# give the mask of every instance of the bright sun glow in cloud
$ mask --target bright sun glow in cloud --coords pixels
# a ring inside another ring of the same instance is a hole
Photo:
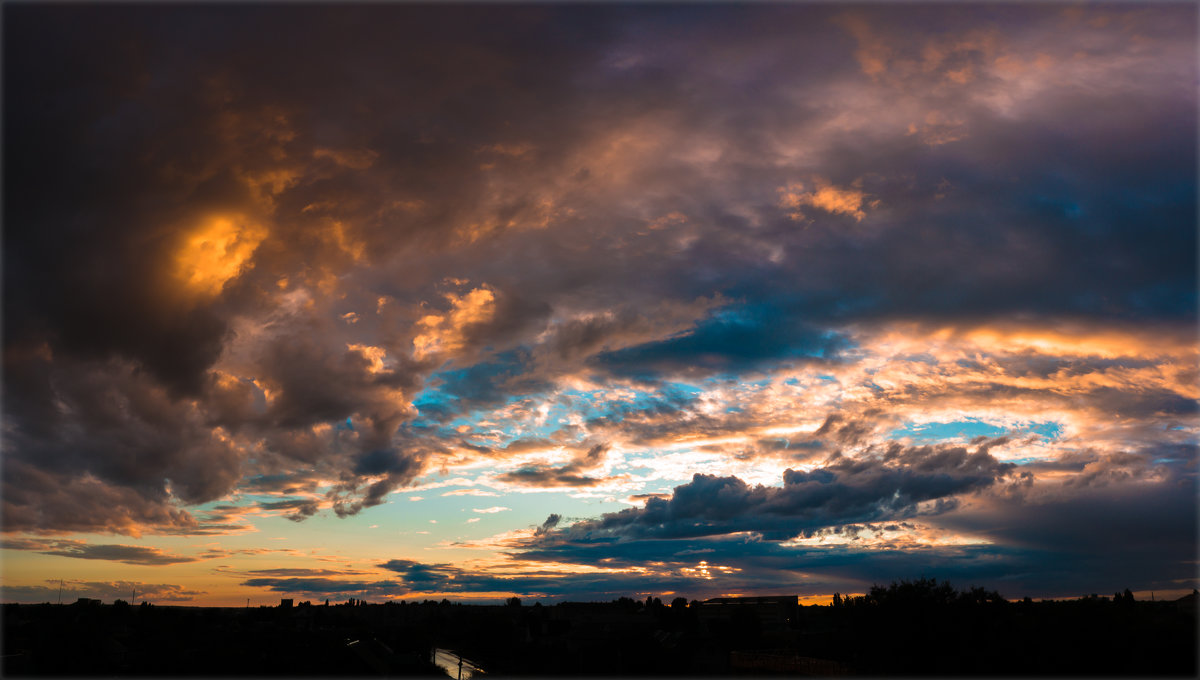
[[[862,208],[867,201],[865,193],[861,189],[861,180],[857,180],[851,187],[837,187],[824,178],[817,177],[813,181],[812,190],[807,190],[804,184],[791,184],[779,190],[781,205],[793,211],[788,215],[795,220],[803,220],[806,216],[798,209],[802,206],[814,207],[829,213],[844,214],[852,217],[859,222],[867,216]]]
[[[448,312],[425,315],[418,322],[418,327],[423,330],[413,339],[414,357],[419,360],[435,354],[452,354],[461,350],[465,344],[465,333],[471,326],[488,322],[493,318],[495,297],[494,293],[486,287],[480,287],[462,296],[449,293],[444,296],[451,304],[451,308]]]
[[[267,230],[240,217],[214,217],[206,221],[198,228],[187,235],[176,257],[177,275],[190,290],[203,295],[212,296],[218,295],[229,281],[239,275],[246,267],[258,246],[267,236]]]

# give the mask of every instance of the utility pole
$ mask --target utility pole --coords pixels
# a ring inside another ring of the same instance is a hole
[[[63,585],[63,581],[64,580],[60,579],[60,588],[58,598],[58,604],[61,605],[61,600]]]

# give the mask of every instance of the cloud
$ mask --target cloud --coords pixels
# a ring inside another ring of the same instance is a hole
[[[172,505],[161,498],[147,497],[132,489],[105,484],[93,479],[78,479],[37,469],[18,460],[10,460],[5,462],[5,472],[13,482],[3,499],[5,527],[16,530],[56,532],[77,531],[102,531],[138,535],[148,526],[168,531],[204,533],[204,527],[189,513]]]
[[[316,487],[316,482],[300,471],[292,473],[284,473],[268,475],[264,474],[250,477],[244,477],[239,484],[239,488],[250,493],[278,493],[288,495],[314,491]]]
[[[291,499],[278,501],[260,502],[259,507],[265,510],[271,511],[280,510],[292,510],[292,512],[284,516],[291,521],[301,521],[316,514],[319,508],[318,501],[299,499]]]
[[[468,483],[634,498],[674,485],[676,492],[620,514],[541,528],[537,550],[582,556],[586,532],[612,556],[649,557],[679,535],[700,545],[748,587],[812,562],[859,571],[956,563],[965,573],[1036,564],[1037,527],[1023,518],[1001,548],[927,546],[893,557],[781,547],[782,538],[844,525],[958,518],[985,499],[1060,491],[1071,523],[1107,494],[1136,505],[1189,475],[1196,408],[1196,135],[1194,10],[1171,5],[1097,22],[1120,8],[1087,7],[1076,25],[1057,7],[1021,6],[1004,11],[762,5],[630,11],[619,7],[456,8],[388,6],[358,8],[278,7],[249,12],[223,7],[18,7],[9,13],[6,126],[3,521],[6,532],[208,535],[248,530],[258,510],[321,523],[367,511],[432,470],[464,475]],[[635,575],[581,576],[571,583],[598,593]],[[775,547],[713,548],[712,544],[747,531]],[[987,448],[956,433],[971,427],[1010,441]],[[66,550],[140,559],[172,557],[92,547]],[[1176,552],[1195,547],[1194,538],[1170,532]],[[569,586],[546,575],[534,585],[556,593]],[[333,587],[337,584],[270,582],[258,587]],[[534,442],[569,458],[533,457]],[[993,501],[1001,518],[1022,508]],[[361,579],[362,592],[392,592]],[[920,436],[950,433],[925,447]]]
[[[562,532],[553,534],[554,538],[589,540],[611,537],[661,537],[680,538],[710,536],[751,531],[761,533],[766,540],[783,540],[809,529],[853,522],[903,518],[923,514],[936,514],[954,507],[956,495],[990,487],[1014,469],[1014,465],[997,462],[987,451],[992,442],[984,442],[975,451],[953,446],[904,447],[894,443],[882,451],[856,459],[836,456],[811,472],[785,471],[782,487],[749,486],[737,477],[719,477],[696,473],[690,483],[676,487],[669,499],[649,498],[643,508],[631,508],[574,524]]]
[[[134,581],[97,581],[65,580],[61,583],[57,579],[45,581],[48,585],[5,585],[1,593],[6,602],[34,603],[47,602],[58,602],[61,593],[62,602],[69,603],[83,597],[110,602],[123,598],[128,603],[132,597],[138,602],[189,602],[200,596],[206,595],[206,591],[194,590],[173,584],[153,584]]]
[[[563,466],[541,465],[533,465],[523,466],[511,472],[505,473],[495,477],[499,481],[529,486],[543,486],[548,487],[563,486],[586,487],[601,483],[601,479],[584,476],[583,472],[593,470],[602,465],[604,457],[610,446],[607,442],[591,446],[582,456]]]
[[[350,581],[313,576],[281,578],[265,577],[251,578],[241,582],[242,586],[265,588],[273,592],[292,593],[315,599],[327,599],[335,597],[377,598],[403,594],[406,592],[400,584],[389,581]]]
[[[471,489],[457,489],[445,492],[440,495],[444,496],[473,496],[492,497],[499,496],[500,494],[479,489],[469,488]]]
[[[477,508],[473,509],[473,512],[484,514],[492,514],[511,510],[510,508],[499,506],[493,506],[486,508]]]
[[[466,343],[464,335],[472,327],[492,321],[494,315],[495,294],[489,288],[477,288],[461,296],[450,293],[445,295],[451,306],[447,312],[430,314],[419,319],[416,323],[421,332],[413,339],[413,356],[419,360],[434,354],[442,354],[451,355],[463,349]]]
[[[415,594],[458,594],[469,598],[473,593],[488,597],[497,594],[517,594],[521,596],[567,599],[573,596],[594,599],[613,599],[631,594],[646,592],[646,588],[656,588],[660,592],[670,590],[681,590],[692,584],[690,579],[668,573],[647,575],[644,571],[632,572],[610,569],[554,570],[515,568],[509,565],[481,570],[469,570],[446,564],[431,564],[399,559],[380,564],[382,568],[396,572],[410,591]]]
[[[562,521],[562,516],[556,513],[551,513],[543,523],[535,531],[535,535],[542,535],[552,530]]]
[[[54,543],[52,549],[38,551],[44,554],[78,558],[116,561],[128,564],[155,565],[162,565],[196,561],[198,558],[167,553],[159,549],[142,546],[99,544],[78,544],[59,541]]]
[[[819,177],[814,179],[812,191],[805,191],[805,184],[792,184],[780,189],[782,207],[794,210],[789,215],[793,220],[804,220],[804,215],[798,210],[802,206],[811,206],[830,213],[844,214],[855,218],[856,221],[861,221],[867,215],[862,209],[866,200],[865,194],[858,188],[840,188],[830,184],[828,180]],[[858,186],[862,181],[857,181]]]
[[[217,217],[210,220],[185,237],[184,245],[176,254],[176,273],[186,287],[202,295],[213,297],[219,295],[228,282],[240,275],[251,259],[256,248],[268,235],[260,226],[246,222],[245,218]]]
[[[715,312],[690,331],[664,339],[597,355],[588,362],[593,366],[607,369],[620,376],[650,377],[662,374],[697,377],[720,372],[746,372],[783,360],[802,361],[821,361],[834,358],[846,345],[837,333],[809,326],[769,304],[735,305]]]
[[[347,569],[338,570],[299,568],[273,568],[271,569],[259,569],[247,570],[240,573],[258,578],[263,577],[317,577],[359,575],[367,573],[359,570]]]
[[[9,361],[13,373],[27,374],[17,381],[53,380],[55,387],[50,397],[47,383],[18,417],[22,425],[13,431],[11,452],[6,458],[5,474],[10,486],[4,497],[6,526],[14,528],[121,530],[147,521],[175,527],[195,523],[188,514],[168,502],[172,495],[191,503],[214,500],[229,491],[240,475],[238,450],[221,430],[207,427],[188,403],[172,400],[166,389],[128,363],[53,362],[44,357],[21,367]],[[60,408],[36,403],[40,398],[53,398]],[[6,347],[6,358],[17,359]]]

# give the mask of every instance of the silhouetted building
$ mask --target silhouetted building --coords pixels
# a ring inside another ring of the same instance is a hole
[[[1193,592],[1174,601],[1175,606],[1182,611],[1195,615],[1197,611],[1197,600],[1200,595],[1200,591],[1194,589]]]
[[[763,631],[774,630],[782,630],[788,628],[795,619],[798,611],[798,596],[733,597],[712,598],[702,602],[698,608],[697,615],[701,621],[707,623],[717,619],[741,619],[749,616],[757,620]]]
[[[293,598],[281,598],[279,608],[293,608]]]

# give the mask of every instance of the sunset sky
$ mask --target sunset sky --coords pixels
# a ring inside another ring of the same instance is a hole
[[[997,590],[1008,598],[1191,592],[1197,577],[1198,346],[1197,337],[1197,8],[1193,3],[591,5],[85,5],[5,3],[3,10],[4,114],[2,600],[43,603],[87,597],[201,605],[277,604],[280,599],[612,600],[617,597],[799,594],[806,603],[922,575]]]

